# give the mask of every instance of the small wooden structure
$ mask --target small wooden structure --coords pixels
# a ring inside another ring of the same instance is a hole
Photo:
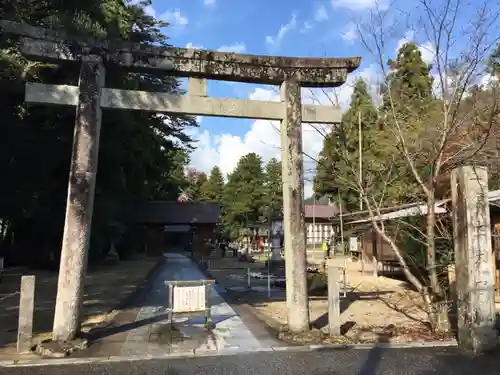
[[[167,310],[168,318],[168,323],[171,327],[173,323],[174,314],[179,315],[184,315],[193,316],[201,315],[205,316],[205,328],[209,330],[215,328],[212,320],[210,299],[211,293],[211,288],[214,283],[214,280],[193,280],[191,281],[165,281],[165,284],[168,288],[168,306]]]
[[[399,265],[392,249],[378,234],[374,232],[368,212],[356,212],[343,215],[346,230],[358,237],[366,260],[370,261],[375,257],[376,261],[382,264],[382,269],[385,266]],[[493,262],[496,290],[496,296],[500,301],[500,190],[493,190],[488,192],[488,199],[490,207],[490,218],[492,229],[492,251],[494,256],[495,262]],[[397,220],[412,216],[422,216],[426,215],[427,205],[420,203],[408,204],[396,207],[381,208],[379,216],[373,218],[378,221],[384,221],[386,226],[386,230],[390,232],[399,230]],[[437,201],[435,211],[437,215],[443,215],[448,216],[451,211],[451,199],[444,199],[446,200]],[[449,280],[454,279],[454,269],[452,266],[449,271]],[[339,225],[339,219],[335,217],[334,225]],[[397,232],[391,234],[392,239],[397,237]]]
[[[193,250],[193,258],[200,259],[204,255],[205,245],[208,239],[213,236],[221,219],[221,214],[220,205],[215,203],[204,203],[188,201],[184,202],[172,201],[151,201],[137,204],[131,211],[131,220],[136,223],[147,226],[147,235],[146,244],[147,248],[158,251],[162,253],[171,249],[175,250],[180,247]]]

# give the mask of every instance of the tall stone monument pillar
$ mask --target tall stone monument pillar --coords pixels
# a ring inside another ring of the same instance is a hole
[[[498,344],[495,326],[494,283],[489,201],[488,203],[488,178],[487,169],[483,167],[463,166],[452,171],[451,179],[453,222],[454,245],[456,268],[456,287],[458,318],[458,334],[459,344],[463,349],[476,353],[480,353]]]

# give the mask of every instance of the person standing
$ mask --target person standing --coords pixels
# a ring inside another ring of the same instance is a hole
[[[323,256],[325,260],[329,258],[329,246],[327,242],[327,240],[323,240],[322,244],[322,248]]]

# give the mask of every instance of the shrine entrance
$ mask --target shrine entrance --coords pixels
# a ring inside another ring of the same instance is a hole
[[[284,226],[288,310],[288,326],[293,331],[309,330],[309,316],[306,275],[306,242],[303,198],[302,123],[340,123],[341,109],[333,106],[301,105],[301,87],[335,87],[344,84],[349,74],[359,67],[362,58],[298,58],[252,55],[180,48],[139,45],[119,40],[83,39],[57,31],[1,20],[2,32],[20,36],[21,53],[32,60],[59,63],[63,61],[80,65],[79,86],[26,83],[26,102],[76,107],[75,131],[63,240],[53,335],[54,340],[66,341],[75,336],[79,326],[79,313],[92,215],[101,122],[101,108],[109,108],[195,115],[275,120],[280,120]],[[169,75],[190,77],[187,95],[174,95],[165,93],[112,89],[106,87],[105,66],[140,72],[162,71]],[[225,98],[214,98],[207,95],[206,79],[280,85],[281,102],[272,102]]]

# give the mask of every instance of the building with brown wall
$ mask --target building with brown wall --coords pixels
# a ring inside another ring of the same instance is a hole
[[[351,213],[344,216],[345,222],[345,231],[351,235],[357,237],[361,249],[366,260],[372,262],[374,255],[378,262],[392,262],[396,261],[395,253],[389,244],[374,231],[371,222],[372,218],[369,217],[366,212],[360,212],[358,213]],[[427,205],[419,203],[383,209],[380,215],[373,218],[377,221],[383,221],[390,238],[394,239],[398,238],[398,231],[402,230],[402,226],[398,224],[398,219],[407,218],[413,216],[425,216],[427,213]],[[496,292],[498,297],[500,297],[500,190],[494,190],[488,192],[488,198],[490,206],[490,216],[492,236],[492,248],[493,256],[495,260],[493,266],[496,279]],[[451,217],[451,199],[436,202],[435,211],[438,216],[445,220]],[[336,217],[334,222],[337,226],[340,221]]]
[[[221,218],[221,214],[220,205],[216,203],[206,203],[187,201],[182,202],[174,201],[151,201],[136,205],[133,211],[133,222],[147,226],[146,251],[151,254],[154,253],[163,253],[171,251],[192,251],[194,257],[199,257],[206,250],[205,245],[208,239],[211,238],[216,230]]]

